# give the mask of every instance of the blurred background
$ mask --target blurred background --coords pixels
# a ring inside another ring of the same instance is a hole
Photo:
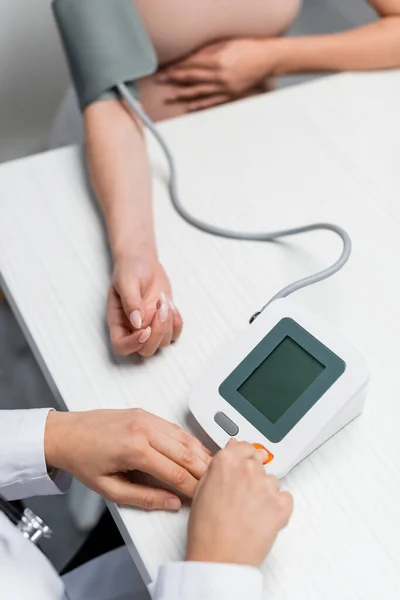
[[[69,85],[68,75],[50,8],[51,0],[0,0],[0,163],[47,150],[50,129],[60,103]],[[7,303],[0,299],[0,408],[21,408],[53,406],[54,401]],[[303,9],[300,17],[288,35],[301,35],[325,33],[343,30],[372,21],[375,15],[364,0],[303,0]],[[57,568],[61,569],[84,540],[85,533],[78,530],[67,507],[67,497],[53,497],[30,500],[29,505],[43,517],[56,533],[52,540],[45,543],[44,549]],[[297,84],[308,77],[284,77],[279,83],[279,87]]]

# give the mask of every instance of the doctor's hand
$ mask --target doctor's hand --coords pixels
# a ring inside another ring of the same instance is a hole
[[[134,471],[148,474],[187,497],[193,497],[198,481],[204,474],[211,460],[209,451],[195,438],[186,433],[179,427],[141,409],[101,410],[65,413],[51,411],[47,418],[45,433],[45,456],[47,467],[65,470],[108,500],[149,510],[161,509],[176,511],[182,506],[178,495],[157,485],[147,486],[132,482],[128,476]]]
[[[260,567],[271,548],[280,530],[286,526],[293,510],[293,498],[288,492],[280,491],[278,481],[274,476],[266,475],[262,464],[265,459],[265,452],[257,450],[251,445],[232,440],[225,449],[217,454],[197,488],[192,506],[189,522],[186,561],[232,563]]]
[[[243,38],[210,44],[202,49],[163,71],[158,76],[158,80],[163,83],[174,84],[174,89],[166,102],[183,104],[188,112],[198,110],[241,98],[253,92],[268,91],[270,83],[266,82],[266,78],[274,72],[276,58],[274,50],[276,40]]]
[[[116,262],[108,296],[107,309],[107,318],[111,341],[114,351],[120,355],[127,355],[135,353],[145,357],[151,356],[159,349],[167,346],[178,338],[182,330],[183,324],[181,315],[173,303],[170,283],[163,267],[156,259],[144,259],[133,256],[124,256]]]

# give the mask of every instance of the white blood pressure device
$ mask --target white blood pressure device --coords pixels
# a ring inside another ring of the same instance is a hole
[[[369,369],[363,357],[321,318],[299,306],[290,299],[279,299],[269,305],[249,327],[230,346],[220,353],[210,368],[193,387],[189,402],[191,412],[210,437],[222,448],[231,437],[265,448],[268,457],[265,462],[267,472],[282,478],[298,463],[358,415],[363,409],[369,377]]]
[[[343,243],[343,250],[338,260],[328,268],[287,286],[276,294],[251,320],[251,326],[215,361],[210,369],[194,387],[190,399],[190,410],[208,434],[223,448],[230,436],[263,446],[268,451],[267,470],[280,477],[361,412],[365,398],[369,372],[366,364],[359,353],[347,343],[321,319],[292,303],[287,297],[297,290],[320,281],[336,273],[347,261],[351,252],[351,241],[346,231],[334,224],[318,223],[272,232],[239,232],[204,223],[189,213],[179,199],[175,162],[163,137],[141,107],[135,96],[135,81],[155,71],[157,67],[156,54],[134,2],[125,0],[54,0],[53,7],[72,77],[82,110],[95,101],[113,96],[122,100],[152,132],[164,150],[170,169],[170,195],[174,208],[187,223],[209,234],[232,239],[270,241],[317,230],[327,230],[339,235]]]

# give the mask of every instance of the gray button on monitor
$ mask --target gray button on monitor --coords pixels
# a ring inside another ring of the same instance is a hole
[[[214,415],[214,420],[228,435],[232,436],[236,436],[239,431],[239,429],[237,425],[222,412],[219,412]]]

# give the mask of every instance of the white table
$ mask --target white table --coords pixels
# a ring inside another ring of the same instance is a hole
[[[264,568],[266,600],[292,600],[394,600],[400,597],[400,407],[398,381],[400,350],[400,290],[398,260],[400,256],[400,101],[400,73],[339,76],[164,124],[163,129],[179,161],[181,193],[187,207],[204,220],[250,229],[274,229],[324,219],[342,224],[351,234],[354,245],[353,259],[342,272],[330,280],[297,294],[297,300],[330,320],[362,349],[372,365],[373,377],[365,412],[293,471],[283,482],[295,496],[295,512],[290,525],[280,536]],[[234,330],[247,326],[247,318],[282,285],[330,263],[340,250],[340,241],[326,233],[300,237],[283,246],[220,240],[191,229],[172,211],[165,185],[165,162],[154,144],[150,145],[156,168],[154,195],[158,245],[186,323],[181,342],[144,364],[129,360],[117,365],[110,358],[104,321],[104,308],[109,276],[106,246],[98,215],[87,193],[80,152],[75,148],[57,151],[3,166],[0,170],[0,269],[8,294],[52,387],[70,410],[111,407],[139,406],[186,426],[188,393],[192,382],[226,339],[234,339]],[[187,514],[144,513],[122,508],[116,516],[134,556],[147,579],[155,576],[160,563],[182,558]]]

